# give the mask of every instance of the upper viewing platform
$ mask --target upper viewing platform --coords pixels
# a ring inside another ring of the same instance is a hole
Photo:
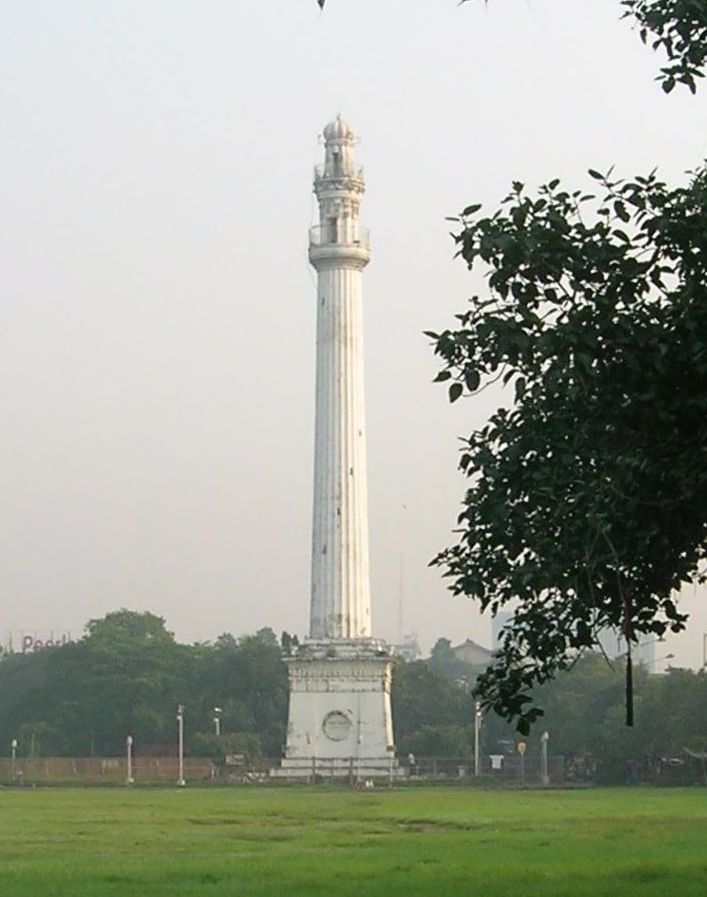
[[[332,178],[348,178],[364,183],[364,167],[357,164],[352,164],[345,168],[342,164],[338,156],[334,156],[331,164],[324,163],[315,165],[314,170],[314,176],[315,182],[325,179]]]
[[[355,219],[333,221],[326,225],[311,227],[309,234],[309,261],[317,268],[340,266],[362,268],[370,261],[370,242],[368,230],[360,227]]]
[[[355,134],[349,124],[339,116],[324,128],[323,135],[325,150],[325,163],[316,166],[314,173],[314,184],[317,194],[349,192],[359,194],[364,192],[364,177],[363,168],[354,161]]]
[[[338,266],[345,267],[363,268],[371,258],[368,231],[359,225],[359,212],[360,200],[365,188],[362,167],[355,162],[353,154],[355,135],[350,126],[339,116],[324,128],[325,162],[315,167],[314,190],[319,202],[319,225],[310,230],[309,257],[312,264],[319,270]]]

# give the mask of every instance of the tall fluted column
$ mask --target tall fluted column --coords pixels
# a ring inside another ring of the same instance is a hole
[[[354,134],[340,117],[324,129],[325,162],[315,170],[314,188],[320,207],[320,224],[310,232],[309,258],[317,273],[317,341],[316,412],[310,637],[286,658],[290,687],[287,738],[282,766],[272,775],[306,779],[325,770],[333,778],[396,776],[401,772],[395,760],[391,706],[392,656],[384,642],[371,636],[362,314],[362,273],[369,260],[368,236],[359,226],[359,203],[365,187],[361,170],[353,161]]]
[[[362,312],[361,275],[369,259],[368,236],[359,227],[358,214],[360,198],[364,190],[362,170],[353,163],[354,134],[340,118],[325,128],[325,163],[315,171],[314,187],[320,206],[320,226],[311,230],[310,261],[318,271],[316,409],[310,636],[314,639],[362,639],[371,637],[370,602]]]

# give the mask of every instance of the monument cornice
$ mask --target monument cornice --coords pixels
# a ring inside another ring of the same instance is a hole
[[[370,250],[363,246],[355,244],[328,244],[326,245],[310,245],[309,252],[309,259],[312,265],[318,270],[342,267],[363,270],[368,264],[370,260]]]

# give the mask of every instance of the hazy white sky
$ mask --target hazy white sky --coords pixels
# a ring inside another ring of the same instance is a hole
[[[210,638],[225,630],[239,634],[264,625],[304,633],[307,627],[314,384],[314,279],[306,257],[307,229],[314,213],[310,171],[322,153],[316,137],[330,117],[341,111],[360,133],[368,187],[361,218],[371,229],[375,257],[364,275],[374,623],[376,635],[396,638],[400,556],[404,555],[405,629],[417,629],[425,645],[439,635],[489,642],[490,626],[467,601],[451,598],[428,560],[448,542],[464,484],[456,470],[457,438],[490,412],[489,396],[449,407],[422,330],[444,327],[479,283],[455,260],[444,217],[475,201],[496,204],[514,177],[535,184],[556,175],[582,185],[588,166],[632,173],[658,165],[667,177],[678,177],[705,155],[705,93],[665,96],[653,79],[660,62],[619,19],[619,0],[498,0],[457,5],[456,0],[329,0],[325,14],[310,0],[0,0],[0,630],[80,628],[86,619],[123,605],[160,612],[182,640]],[[690,632],[666,646],[684,663],[698,664],[707,617],[704,596],[689,595],[685,606],[696,612]]]

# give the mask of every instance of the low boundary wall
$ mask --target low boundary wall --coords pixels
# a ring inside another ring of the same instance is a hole
[[[315,782],[349,779],[354,783],[371,778],[401,782],[446,782],[471,783],[475,777],[473,758],[400,758],[394,767],[394,777],[389,762],[374,771],[370,763],[353,758],[343,765],[326,758],[313,758],[308,762],[307,775],[289,775],[286,769],[280,769],[281,760],[277,758],[239,758],[235,764],[213,762],[210,758],[184,757],[184,779],[187,784],[235,785],[262,782],[310,781]],[[127,762],[125,757],[91,758],[46,757],[42,758],[0,758],[0,785],[30,786],[35,785],[124,785],[127,781]],[[529,758],[522,764],[517,756],[507,756],[497,763],[486,756],[481,758],[480,772],[486,782],[533,785],[543,782],[539,762],[534,758]],[[178,759],[174,757],[133,757],[132,778],[135,785],[176,785],[179,775]],[[563,757],[551,756],[548,763],[548,784],[563,785],[565,778]]]
[[[127,762],[125,757],[113,758],[19,758],[15,761],[6,758],[0,759],[0,783],[21,785],[44,784],[58,785],[69,784],[91,785],[108,784],[125,784],[127,779]],[[178,761],[176,757],[161,758],[157,757],[133,758],[132,773],[135,784],[164,784],[177,781],[179,774]],[[219,774],[218,766],[207,758],[184,758],[184,780],[193,783],[204,783],[213,781]]]

